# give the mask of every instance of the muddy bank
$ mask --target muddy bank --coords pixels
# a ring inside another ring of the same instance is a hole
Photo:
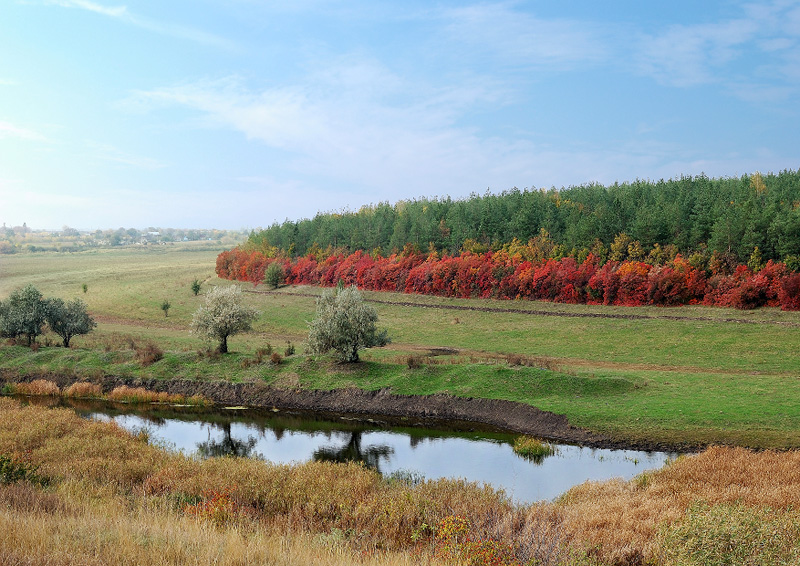
[[[105,394],[118,386],[143,387],[153,391],[189,396],[199,394],[221,405],[287,410],[318,411],[327,413],[414,419],[421,423],[446,420],[488,425],[510,432],[533,435],[555,441],[592,447],[668,451],[686,451],[694,448],[685,446],[668,446],[663,443],[616,440],[570,424],[565,416],[538,409],[529,405],[511,401],[456,397],[444,394],[420,396],[396,395],[387,390],[367,391],[353,388],[327,391],[277,388],[260,383],[234,383],[215,381],[129,379],[112,376],[91,380],[101,385]],[[5,371],[0,374],[0,383],[30,382],[36,379],[45,379],[55,382],[62,389],[77,381],[72,377],[49,374],[18,376]]]

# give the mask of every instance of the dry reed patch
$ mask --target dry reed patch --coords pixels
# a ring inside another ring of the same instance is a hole
[[[73,398],[89,398],[93,399],[102,397],[102,388],[100,385],[88,382],[77,382],[72,384],[63,391],[63,396]]]
[[[183,395],[164,392],[151,391],[142,387],[117,386],[105,397],[110,400],[125,403],[153,403],[176,404],[187,404],[204,407],[213,405],[213,402],[201,395],[194,395],[188,398]]]
[[[36,396],[59,396],[61,391],[57,384],[49,380],[37,379],[29,383],[17,383],[13,384],[13,392],[17,394]]]
[[[586,483],[572,489],[558,502],[564,513],[564,524],[571,537],[585,541],[589,546],[596,547],[598,556],[613,563],[628,564],[655,559],[660,552],[657,532],[662,524],[672,524],[683,519],[686,511],[699,501],[713,506],[739,504],[752,508],[768,508],[783,510],[800,506],[800,451],[782,452],[754,452],[740,448],[713,447],[700,454],[681,458],[669,466],[627,482]]]

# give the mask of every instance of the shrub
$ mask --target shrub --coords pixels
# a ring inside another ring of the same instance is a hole
[[[171,303],[167,300],[165,300],[161,303],[160,307],[163,312],[164,312],[164,316],[166,317],[168,316],[168,312],[171,307]]]
[[[423,364],[421,356],[409,355],[406,360],[407,367],[410,369],[417,369],[421,368]]]
[[[281,364],[283,360],[282,356],[277,352],[273,352],[270,359],[271,363],[277,365]]]
[[[191,287],[191,289],[195,297],[198,295],[201,289],[201,282],[197,279],[196,279],[192,282]]]
[[[264,282],[274,289],[275,289],[284,283],[285,277],[285,272],[283,266],[277,261],[272,261],[266,269],[264,275]]]
[[[291,356],[295,354],[295,347],[291,342],[287,341],[287,345],[284,352],[285,357],[287,357]]]
[[[20,459],[16,459],[4,455],[0,455],[0,485],[7,485],[22,481],[27,481],[35,484],[42,485],[48,483],[46,479],[37,475],[38,466],[34,466],[29,462],[27,457]]]

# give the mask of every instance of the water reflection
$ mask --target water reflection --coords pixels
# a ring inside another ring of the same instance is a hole
[[[380,445],[371,445],[366,448],[362,448],[362,430],[349,433],[347,442],[343,445],[338,446],[332,445],[321,446],[313,452],[312,457],[315,461],[330,461],[343,463],[348,462],[362,462],[369,468],[373,469],[380,472],[380,462],[382,459],[389,463],[391,455],[395,452],[393,448],[386,444]]]
[[[223,434],[222,439],[212,438],[211,433],[211,427],[209,427],[208,440],[196,444],[198,455],[204,458],[219,457],[253,457],[258,455],[254,451],[259,439],[249,435],[246,439],[238,439],[233,437],[231,430],[231,422],[226,423],[213,425],[222,430]]]

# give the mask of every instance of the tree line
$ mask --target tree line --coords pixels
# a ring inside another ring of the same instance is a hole
[[[652,250],[670,248],[686,257],[694,253],[723,257],[732,264],[746,264],[755,251],[762,261],[782,261],[792,270],[800,269],[800,171],[785,170],[777,174],[753,174],[727,178],[709,178],[704,175],[655,182],[640,180],[607,186],[591,184],[551,190],[511,189],[498,194],[473,194],[467,199],[427,198],[364,206],[361,210],[319,213],[313,219],[288,220],[251,233],[243,249],[260,251],[268,257],[284,256],[294,258],[333,249],[351,252],[358,250],[388,256],[412,245],[418,251],[455,255],[463,251],[482,253],[498,250],[515,240],[525,242],[545,234],[554,243],[553,257],[585,258],[590,252],[603,261],[610,259],[610,248],[621,235],[638,244],[623,259],[645,260]]]

